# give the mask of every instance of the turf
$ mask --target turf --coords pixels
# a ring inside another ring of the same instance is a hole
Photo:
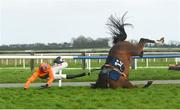
[[[68,108],[70,109],[74,108],[78,109],[94,109],[92,108],[101,109],[105,109],[103,108],[110,109],[130,109],[134,108],[139,109],[144,109],[148,108],[153,109],[176,109],[180,108],[180,93],[180,85],[152,85],[150,88],[146,89],[139,88],[133,89],[114,89],[116,90],[110,89],[92,89],[88,87],[61,87],[63,88],[54,87],[47,89],[30,88],[29,90],[24,90],[20,88],[2,89],[1,87],[0,92],[0,108],[7,109],[24,109],[28,108],[32,109],[36,108],[40,109],[42,108],[46,109],[51,108],[59,108],[64,109]]]
[[[130,72],[129,79],[132,80],[171,80],[180,79],[180,72],[178,71],[170,71],[166,69],[149,69],[144,68],[146,69],[142,69],[132,70]],[[31,76],[32,72],[29,70],[22,70],[16,69],[12,70],[6,69],[1,69],[0,72],[0,83],[23,83]],[[74,81],[95,81],[97,79],[98,75],[98,71],[97,71],[88,76],[82,77],[74,79],[62,80],[65,81],[71,82]],[[63,73],[68,74],[74,74],[83,72],[83,70],[63,70]],[[47,80],[43,80],[39,79],[35,81],[38,82],[44,82]]]

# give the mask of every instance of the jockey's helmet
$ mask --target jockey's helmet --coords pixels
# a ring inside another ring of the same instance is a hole
[[[46,72],[50,67],[50,65],[46,63],[41,63],[39,66],[39,70],[42,72]]]
[[[54,60],[54,63],[60,64],[64,62],[64,61],[60,56],[58,57]]]

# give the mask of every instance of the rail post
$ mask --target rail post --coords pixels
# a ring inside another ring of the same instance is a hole
[[[34,69],[34,59],[30,59],[30,68],[32,72]],[[33,56],[34,56],[34,52],[31,52],[30,55]]]
[[[150,59],[146,58],[146,68],[150,67],[149,66],[149,60]]]
[[[24,57],[23,60],[23,69],[27,68],[26,67],[25,68],[26,64]]]
[[[132,68],[133,69],[137,69],[137,59],[132,59],[131,69]]]
[[[86,60],[84,59],[82,59],[82,69],[85,70],[86,66]],[[82,56],[86,56],[86,53],[84,52],[81,53]]]
[[[88,59],[86,62],[87,69],[90,71],[91,69],[91,59]],[[90,52],[89,54],[88,52],[88,56],[91,56]]]
[[[178,60],[179,59],[175,58],[175,64],[178,64]]]

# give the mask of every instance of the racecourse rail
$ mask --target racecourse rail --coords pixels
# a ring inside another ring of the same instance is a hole
[[[180,54],[165,54],[161,55],[145,55],[141,57],[137,56],[132,56],[133,61],[132,68],[136,69],[137,67],[137,59],[141,59],[156,58],[180,58]],[[87,58],[86,64],[87,62],[87,69],[90,70],[91,70],[91,61],[89,60],[94,59],[105,59],[108,57],[106,56],[60,56],[64,59],[81,59],[86,60]],[[54,59],[58,56],[32,56],[34,55],[30,56],[8,56],[6,55],[2,56],[1,54],[0,59]],[[58,84],[60,88],[62,85],[62,80],[61,81],[60,79]],[[148,63],[148,59],[146,62]],[[176,62],[177,64],[177,59]]]
[[[137,59],[146,59],[146,61],[146,62],[148,66],[148,61],[147,59],[156,58],[176,58],[175,61],[177,65],[178,61],[177,58],[180,58],[180,54],[163,54],[161,55],[145,55],[141,57],[137,56],[132,56],[133,62],[133,66],[132,66],[135,70],[137,67]],[[31,55],[30,57],[30,55],[26,56],[21,56],[17,55],[19,56],[2,55],[1,54],[0,59],[54,59],[58,56],[35,56]],[[81,59],[85,60],[87,59],[86,65],[87,63],[87,69],[89,69],[90,71],[91,67],[91,63],[90,60],[93,59],[105,59],[108,57],[106,56],[60,56],[64,59]]]

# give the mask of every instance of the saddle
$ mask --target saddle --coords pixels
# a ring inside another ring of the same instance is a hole
[[[124,64],[117,58],[110,56],[108,56],[108,57],[105,64],[102,66],[102,70],[101,70],[100,74],[107,74],[109,78],[109,79],[114,80],[119,80],[119,79],[121,76],[125,68]]]
[[[124,64],[117,58],[116,58],[109,56],[108,57],[105,64],[101,67],[101,70],[99,74],[98,81],[97,79],[96,84],[91,84],[91,87],[96,88],[96,87],[103,88],[108,88],[110,87],[109,80],[113,80],[115,81],[119,80],[122,75],[124,74],[123,72],[125,68]]]

